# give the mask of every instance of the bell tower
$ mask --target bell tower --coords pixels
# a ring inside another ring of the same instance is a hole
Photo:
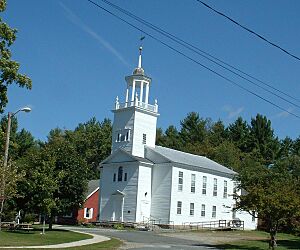
[[[144,145],[155,147],[157,117],[159,117],[157,100],[155,100],[154,104],[149,104],[149,93],[151,81],[151,78],[146,75],[142,65],[142,46],[139,50],[138,66],[133,70],[133,74],[125,77],[127,88],[126,86],[125,102],[121,102],[117,96],[115,103],[115,107],[112,111],[114,114],[114,118],[112,134],[112,152],[120,148],[122,148],[134,156],[144,157]]]

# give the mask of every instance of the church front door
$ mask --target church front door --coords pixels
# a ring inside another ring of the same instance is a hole
[[[118,195],[116,195],[116,194],[112,196],[113,200],[113,204],[112,219],[114,221],[118,221],[123,222],[123,210],[124,196],[120,194]]]

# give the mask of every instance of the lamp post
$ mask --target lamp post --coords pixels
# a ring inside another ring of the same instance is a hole
[[[31,110],[32,109],[28,107],[24,107],[20,109],[13,113],[9,112],[8,115],[8,121],[6,135],[5,151],[4,156],[4,160],[3,165],[4,163],[4,168],[8,167],[7,166],[8,157],[8,153],[10,137],[11,124],[11,120],[17,113],[21,111],[24,112],[30,112]]]
[[[11,124],[11,120],[19,111],[30,112],[31,110],[31,108],[27,107],[23,107],[25,108],[22,108],[13,113],[9,112],[8,115],[8,119],[6,135],[5,149],[3,165],[4,166],[4,170],[2,174],[2,182],[0,188],[0,232],[1,230],[2,215],[3,211],[5,198],[5,185],[6,187],[5,178],[5,174],[7,166],[8,158],[8,154],[10,135]]]

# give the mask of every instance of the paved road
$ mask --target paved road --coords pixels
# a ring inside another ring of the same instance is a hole
[[[172,237],[167,237],[168,234],[164,235],[154,232],[134,231],[116,230],[110,229],[88,228],[83,228],[75,227],[77,231],[88,232],[95,234],[102,235],[110,237],[118,238],[125,242],[121,249],[149,250],[164,250],[168,249],[173,250],[193,250],[200,249],[198,250],[211,249],[217,249],[208,246],[203,242],[201,242],[201,239],[197,240],[190,240],[177,238],[176,234],[172,234]]]

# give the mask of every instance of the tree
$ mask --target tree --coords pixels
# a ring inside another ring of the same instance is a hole
[[[263,116],[259,114],[257,114],[257,116],[251,120],[251,126],[250,131],[252,143],[253,148],[257,149],[260,154],[261,155],[263,160],[262,164],[268,165],[273,163],[278,152],[279,146],[279,142],[277,137],[275,137],[274,132],[271,126],[271,121],[266,118],[266,116]]]
[[[52,223],[54,216],[61,214],[66,214],[78,209],[83,202],[85,197],[85,192],[87,188],[89,169],[85,159],[80,155],[73,144],[65,138],[67,137],[63,135],[60,136],[56,133],[51,132],[48,138],[48,143],[46,143],[43,149],[45,154],[43,157],[43,162],[46,158],[46,163],[50,165],[49,167],[53,174],[52,178],[55,182],[57,188],[53,191],[52,198],[52,205],[50,215],[49,229],[52,229]]]
[[[0,18],[0,53],[1,51],[0,65],[0,113],[3,113],[4,109],[8,103],[8,99],[7,94],[8,86],[14,83],[21,87],[24,87],[31,90],[32,84],[30,78],[23,74],[19,73],[20,64],[18,62],[11,60],[11,55],[10,46],[15,42],[17,30],[10,28],[7,24],[3,22],[2,18]],[[6,0],[0,0],[0,12],[5,11],[6,7]]]
[[[268,168],[258,163],[248,159],[243,163],[249,166],[246,167],[242,167],[240,173],[236,178],[239,183],[239,189],[246,190],[243,195],[237,196],[237,208],[253,213],[254,210],[259,218],[263,219],[267,225],[267,230],[270,234],[270,238],[276,243],[276,236],[279,226],[287,220],[299,216],[300,212],[300,198],[299,179],[297,180],[289,170],[289,165],[284,162],[277,162]]]
[[[206,119],[200,118],[198,113],[194,112],[190,112],[185,119],[181,121],[181,127],[180,136],[185,143],[189,143],[202,142],[206,139],[211,121],[210,119]]]
[[[210,158],[219,163],[235,171],[239,172],[241,164],[240,158],[242,153],[240,152],[239,148],[236,147],[234,143],[228,141],[224,141],[223,143],[214,148],[212,153],[210,156]]]
[[[17,183],[23,178],[24,174],[23,172],[19,172],[17,167],[14,163],[10,161],[7,165],[8,166],[4,166],[2,157],[0,163],[0,225],[1,223],[4,212],[4,206],[6,201],[13,198],[17,196]],[[1,226],[0,229],[1,231]]]
[[[179,135],[179,133],[175,126],[171,125],[166,129],[165,133],[164,135],[161,129],[158,129],[157,131],[157,135],[156,144],[162,146],[174,149],[179,150],[182,148],[182,141]]]
[[[112,127],[110,119],[104,119],[101,123],[96,120],[96,118],[91,118],[88,122],[78,125],[74,131],[66,131],[66,140],[70,141],[74,146],[83,159],[84,159],[91,170],[89,173],[89,179],[99,178],[99,174],[98,167],[101,161],[108,157],[111,151],[111,139]]]
[[[227,129],[227,133],[229,140],[233,142],[241,151],[246,153],[251,152],[252,149],[249,144],[250,144],[250,126],[246,123],[248,122],[244,121],[241,117],[238,117],[238,118],[234,123],[229,125]]]
[[[55,176],[54,167],[55,158],[48,154],[44,148],[31,148],[27,154],[18,161],[19,168],[25,173],[24,179],[18,182],[18,190],[19,196],[15,199],[15,203],[18,210],[23,210],[24,213],[31,212],[39,214],[49,215],[51,211],[55,206],[55,202],[53,194],[58,187]]]
[[[212,124],[210,128],[210,130],[208,136],[209,141],[211,146],[213,147],[217,147],[219,145],[227,139],[227,136],[224,124],[223,123],[221,120],[218,120],[218,121]]]

